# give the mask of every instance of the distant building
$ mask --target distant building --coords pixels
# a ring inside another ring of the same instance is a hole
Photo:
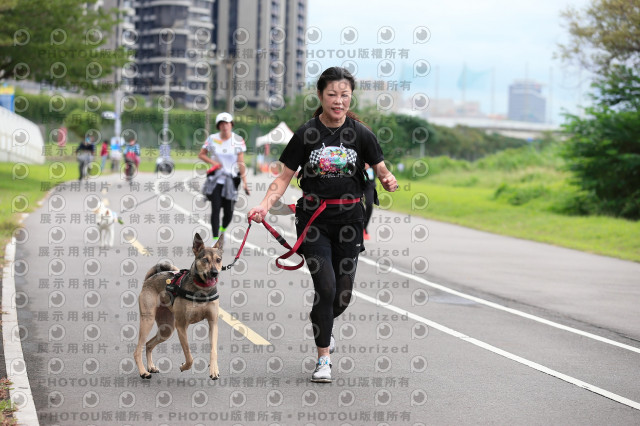
[[[123,46],[132,51],[135,47],[137,37],[135,29],[135,15],[134,2],[131,0],[98,0],[94,6],[109,11],[115,9],[120,11],[119,16],[120,22],[117,23],[113,29],[113,33],[107,37],[103,49],[113,50]],[[127,75],[123,75],[119,70],[117,70],[105,80],[111,80],[115,84],[120,84],[121,89],[128,94],[132,91],[133,78],[131,78]]]
[[[411,108],[410,101],[403,99],[403,94],[398,89],[394,90],[386,85],[380,83],[378,79],[371,77],[366,77],[360,78],[356,77],[356,88],[353,96],[352,107],[359,106],[374,106],[380,113],[396,113],[406,106],[409,110]],[[315,81],[312,91],[315,94]]]
[[[137,33],[136,55],[137,73],[134,79],[134,93],[155,97],[163,96],[167,91],[175,103],[191,108],[203,109],[208,103],[210,94],[211,64],[213,54],[212,35],[214,28],[212,17],[215,0],[179,0],[170,2],[165,0],[136,0],[134,4],[136,13],[135,26]]]
[[[307,0],[218,0],[214,13],[215,33],[213,39],[218,57],[229,61],[218,66],[215,79],[215,100],[224,102],[229,96],[237,102],[245,101],[252,106],[263,107],[277,107],[283,104],[286,99],[292,98],[301,93],[304,88],[304,70],[306,51],[305,39],[307,8]]]
[[[117,23],[114,29],[114,33],[109,35],[103,47],[106,49],[114,49],[121,46],[131,47],[135,42],[135,16],[134,1],[130,0],[98,0],[94,7],[103,9],[107,11],[114,9],[119,9],[121,22]]]
[[[283,106],[285,100],[301,93],[304,87],[305,43],[307,0],[179,0],[171,2],[166,0],[138,0],[133,3],[136,12],[135,27],[137,32],[135,93],[156,97],[169,93],[174,102],[191,108],[202,109],[209,105],[212,96],[219,106],[225,108],[227,100],[259,107]]]
[[[430,117],[484,117],[485,115],[481,110],[480,102],[474,101],[456,102],[452,99],[445,98],[441,99],[432,99],[427,110],[425,116]]]
[[[542,95],[542,85],[532,80],[517,80],[509,86],[508,120],[543,123],[546,121],[546,100]]]

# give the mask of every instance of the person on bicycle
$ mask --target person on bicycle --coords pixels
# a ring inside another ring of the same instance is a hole
[[[79,144],[76,150],[77,159],[79,164],[79,180],[82,180],[85,176],[86,171],[89,164],[93,159],[93,156],[95,151],[95,147],[90,137],[86,137],[84,141]]]
[[[128,142],[124,149],[125,160],[129,160],[134,162],[136,166],[136,170],[138,168],[140,161],[140,157],[141,153],[139,144],[137,144],[135,137],[131,137]]]

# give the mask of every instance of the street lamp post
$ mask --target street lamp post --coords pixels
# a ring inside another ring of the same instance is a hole
[[[220,61],[216,59],[212,59],[209,63],[210,67],[210,77],[207,83],[207,92],[209,99],[205,113],[205,132],[207,136],[211,133],[210,130],[211,110],[213,106],[215,98],[214,89],[215,78],[217,71],[217,67]]]
[[[232,96],[233,90],[233,75],[232,71],[233,69],[234,59],[230,56],[222,60],[216,59],[211,62],[216,72],[211,71],[211,89],[213,89],[214,79],[217,74],[218,65],[224,64],[226,72],[227,81],[226,94],[226,111],[233,115],[234,107]],[[211,98],[205,114],[205,131],[208,136],[210,133],[210,127],[211,109],[213,105],[215,97],[212,90],[209,93]]]
[[[232,70],[234,59],[230,56],[225,58],[224,62],[226,67],[227,75],[227,79],[226,100],[226,104],[227,112],[233,115],[233,104],[232,95],[233,77]]]
[[[121,107],[123,95],[121,87],[121,67],[117,66],[114,75],[115,80],[114,89],[114,111],[115,115],[114,126],[114,137],[118,139],[118,144],[121,144],[120,135],[122,130],[121,119]],[[122,37],[122,32],[119,20],[116,29],[115,46],[113,47],[117,50],[120,45]],[[120,10],[120,0],[118,0],[117,6]]]
[[[165,98],[164,101],[163,116],[162,137],[164,141],[167,136],[169,128],[169,109],[168,105],[166,105],[170,97],[171,69],[171,54],[173,38],[170,38],[167,45],[166,51],[165,70],[164,93]]]

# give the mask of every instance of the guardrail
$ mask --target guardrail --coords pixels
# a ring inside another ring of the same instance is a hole
[[[42,164],[45,162],[44,148],[44,140],[40,130],[37,125],[29,120],[0,106],[0,162],[22,162],[30,164]]]

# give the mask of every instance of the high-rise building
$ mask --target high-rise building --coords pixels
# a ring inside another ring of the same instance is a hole
[[[122,47],[132,50],[135,48],[137,37],[135,27],[135,15],[134,2],[131,0],[98,0],[94,6],[109,11],[117,9],[118,13],[119,21],[113,29],[113,33],[108,36],[102,48],[112,50]],[[132,91],[133,78],[130,78],[131,74],[127,73],[122,74],[122,70],[118,69],[107,79],[113,80],[115,85],[119,85],[124,92],[129,93]]]
[[[138,0],[133,3],[136,11],[136,29],[137,33],[136,56],[137,72],[134,81],[134,93],[155,97],[168,94],[174,103],[191,108],[204,109],[209,103],[211,72],[213,54],[212,35],[214,28],[212,16],[216,0],[178,0],[169,2],[165,0]]]
[[[119,11],[120,22],[114,27],[114,32],[108,37],[106,42],[103,47],[107,49],[114,49],[121,46],[131,47],[135,41],[135,16],[134,1],[130,0],[98,0],[93,7],[98,7],[108,11],[116,9]]]
[[[228,102],[240,105],[244,104],[264,108],[284,106],[285,99],[294,98],[304,88],[305,40],[307,0],[179,0],[171,2],[164,0],[138,0],[132,3],[135,8],[136,52],[136,76],[134,80],[134,93],[155,97],[169,94],[173,102],[191,108],[202,109],[207,107],[212,94],[220,107],[225,108]],[[121,0],[102,0],[112,2]]]
[[[509,86],[509,90],[508,119],[516,121],[537,122],[542,123],[546,121],[546,100],[542,95],[542,85],[532,80],[517,80]]]
[[[224,104],[229,101],[239,104],[246,104],[262,108],[277,108],[283,105],[286,99],[292,98],[301,93],[304,86],[304,69],[306,50],[305,39],[307,7],[307,0],[218,0],[214,12],[215,33],[213,38],[219,62],[215,78],[215,100]]]

